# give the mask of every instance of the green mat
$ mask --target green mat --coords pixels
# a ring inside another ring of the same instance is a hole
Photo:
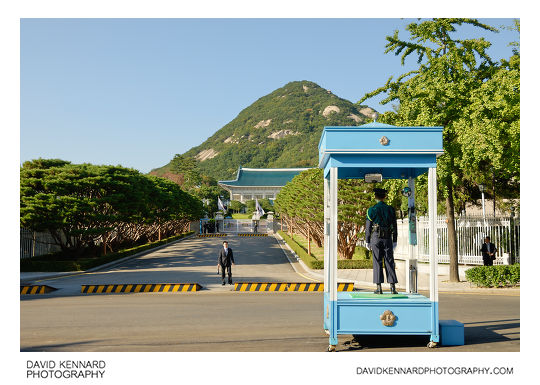
[[[351,298],[355,298],[376,299],[393,299],[408,298],[408,295],[400,294],[386,294],[364,293],[350,293]]]

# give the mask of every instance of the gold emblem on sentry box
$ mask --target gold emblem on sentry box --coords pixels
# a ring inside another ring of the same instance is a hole
[[[380,317],[381,320],[384,326],[393,326],[396,319],[396,316],[389,310],[385,310],[383,314]]]
[[[390,141],[386,136],[384,136],[380,138],[379,142],[384,146],[388,145]]]

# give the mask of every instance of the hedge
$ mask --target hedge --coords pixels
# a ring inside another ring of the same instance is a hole
[[[482,287],[497,287],[514,286],[520,283],[520,264],[515,264],[513,265],[478,266],[469,269],[465,271],[466,277],[468,281]]]
[[[20,272],[54,272],[77,271],[82,271],[114,261],[137,253],[157,247],[162,245],[185,237],[194,233],[189,232],[170,237],[157,241],[122,250],[102,256],[96,257],[81,258],[74,260],[67,260],[58,253],[54,253],[50,255],[23,259],[20,260]]]
[[[290,247],[302,260],[309,268],[314,269],[324,269],[324,261],[319,260],[307,253],[305,249],[290,237],[284,232],[278,229],[278,232],[285,241]],[[338,260],[338,269],[372,269],[372,260]]]

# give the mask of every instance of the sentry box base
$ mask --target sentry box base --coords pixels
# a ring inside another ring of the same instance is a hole
[[[404,293],[396,295],[388,294],[381,295],[363,292],[339,292],[337,303],[333,304],[328,299],[328,293],[324,293],[324,328],[330,331],[330,310],[332,306],[336,306],[336,326],[337,334],[358,335],[431,335],[431,341],[435,343],[439,342],[438,302],[432,302],[423,295]]]
[[[455,320],[440,320],[439,323],[441,339],[441,345],[446,346],[459,346],[464,345],[464,324]]]

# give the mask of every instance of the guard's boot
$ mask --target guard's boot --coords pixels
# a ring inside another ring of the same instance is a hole
[[[377,287],[375,291],[373,292],[376,294],[383,294],[383,293],[382,289],[381,284],[377,284]]]
[[[397,290],[396,292],[395,284],[393,283],[390,284],[390,289],[392,294],[398,294]]]

